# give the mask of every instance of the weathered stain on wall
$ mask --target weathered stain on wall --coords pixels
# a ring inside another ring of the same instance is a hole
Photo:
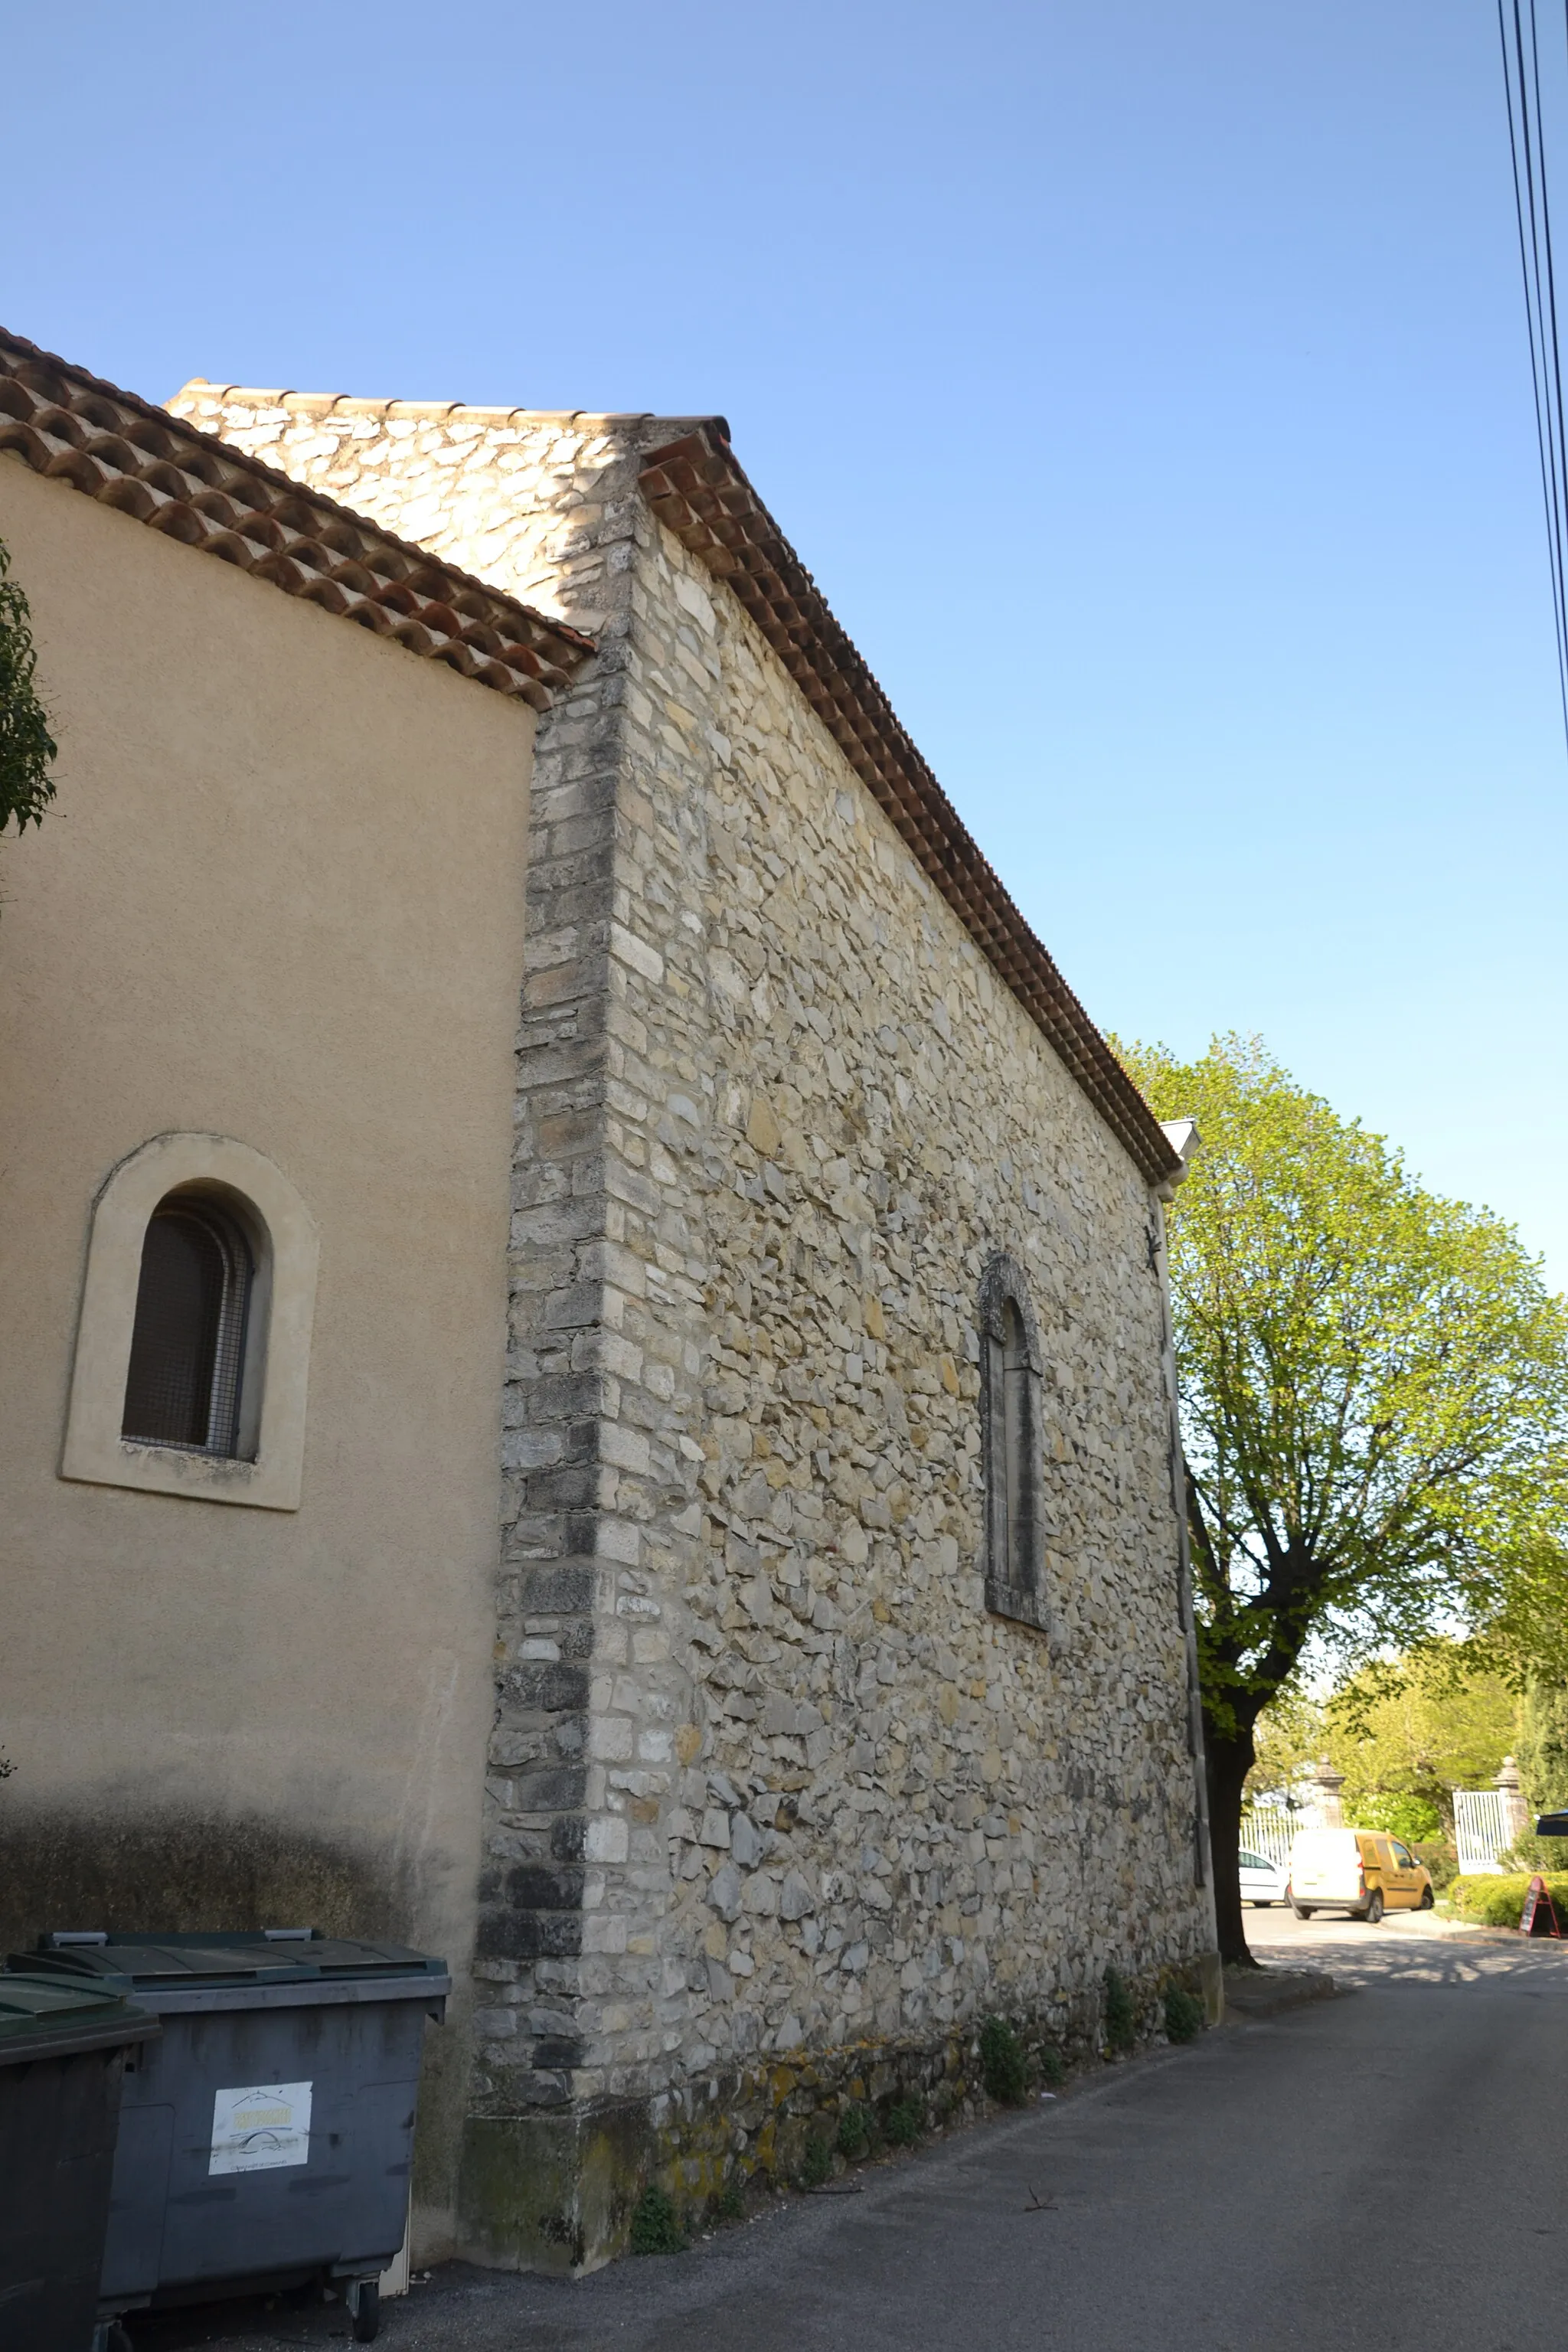
[[[315,1835],[301,1826],[144,1802],[132,1808],[7,1807],[0,1824],[0,1951],[27,1951],[49,1930],[113,1927],[128,1933],[249,1930],[258,1926],[318,1926],[327,1933],[402,1938],[411,1932],[416,1907],[413,1889],[388,1877],[385,1856],[367,1843],[354,1844],[332,1831]]]

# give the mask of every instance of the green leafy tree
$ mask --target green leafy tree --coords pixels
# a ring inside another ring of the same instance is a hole
[[[1490,1786],[1517,1738],[1519,1698],[1500,1672],[1474,1669],[1465,1646],[1440,1641],[1410,1658],[1366,1668],[1333,1695],[1324,1709],[1324,1751],[1345,1778],[1343,1798],[1347,1820],[1415,1839],[1454,1834],[1453,1790]]]
[[[1568,1809],[1568,1685],[1537,1676],[1530,1681],[1521,1707],[1517,1755],[1522,1784],[1530,1804],[1536,1811]]]
[[[1324,1711],[1321,1703],[1299,1687],[1288,1683],[1260,1713],[1254,1728],[1254,1761],[1245,1787],[1244,1801],[1252,1804],[1262,1799],[1277,1803],[1296,1794],[1310,1769],[1325,1751]]]
[[[1409,1843],[1433,1841],[1450,1833],[1440,1801],[1418,1793],[1376,1790],[1360,1799],[1354,1806],[1354,1825],[1384,1832]]]
[[[55,788],[48,772],[58,749],[35,685],[36,657],[27,599],[19,585],[9,579],[9,553],[0,541],[0,832],[14,819],[19,833],[30,823],[37,824]]]
[[[1162,1118],[1196,1118],[1203,1146],[1170,1213],[1170,1264],[1178,1352],[1220,1946],[1226,1959],[1247,1961],[1237,1869],[1240,1809],[1260,1712],[1289,1681],[1307,1650],[1345,1666],[1419,1650],[1441,1632],[1495,1625],[1515,1608],[1524,1569],[1558,1525],[1568,1412],[1568,1303],[1552,1296],[1512,1230],[1489,1213],[1437,1198],[1416,1183],[1387,1144],[1294,1083],[1257,1041],[1231,1036],[1186,1065],[1161,1047],[1124,1049],[1123,1059]]]

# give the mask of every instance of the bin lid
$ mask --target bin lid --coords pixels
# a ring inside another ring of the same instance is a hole
[[[441,1979],[432,1990],[446,1990],[448,1971],[443,1959],[389,1942],[328,1937],[315,1929],[161,1933],[57,1931],[45,1937],[37,1953],[14,1957],[7,1965],[59,1979],[94,1981],[106,1991],[120,1993],[202,1986],[257,1989],[310,1982]]]
[[[73,1982],[52,1974],[16,1973],[0,1970],[0,2066],[140,2042],[161,2032],[158,2019],[129,2003],[115,1989],[85,1981]]]

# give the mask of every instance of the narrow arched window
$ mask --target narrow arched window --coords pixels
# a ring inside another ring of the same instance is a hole
[[[1042,1360],[1021,1270],[1012,1259],[999,1255],[986,1267],[980,1297],[981,1395],[985,1512],[985,1599],[988,1609],[1046,1629],[1044,1526],[1041,1485],[1043,1467]]]
[[[1037,1481],[1032,1458],[1031,1372],[1024,1322],[1016,1301],[1007,1298],[1002,1307],[1002,1484],[1005,1525],[1003,1542],[1007,1584],[1016,1587],[1031,1584]]]
[[[199,1193],[174,1192],[159,1202],[147,1225],[143,1241],[121,1429],[124,1439],[232,1457],[238,1454],[247,1317],[254,1268],[253,1252],[239,1222],[221,1202]]]

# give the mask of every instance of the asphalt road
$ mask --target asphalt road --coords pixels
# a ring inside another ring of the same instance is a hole
[[[626,2261],[582,2282],[554,2283],[448,2269],[385,2310],[381,2340],[393,2352],[1563,2352],[1568,2203],[1568,1948],[1498,1938],[1465,1943],[1393,1920],[1384,1928],[1254,1912],[1248,1928],[1259,1958],[1331,1969],[1346,1993],[1092,2075],[1061,2099],[858,2175],[861,2192],[785,2200],[679,2257]],[[211,2325],[190,2318],[137,2332],[149,2351],[220,2341],[232,2352],[331,2340],[346,2333],[342,2312],[262,2314]]]

